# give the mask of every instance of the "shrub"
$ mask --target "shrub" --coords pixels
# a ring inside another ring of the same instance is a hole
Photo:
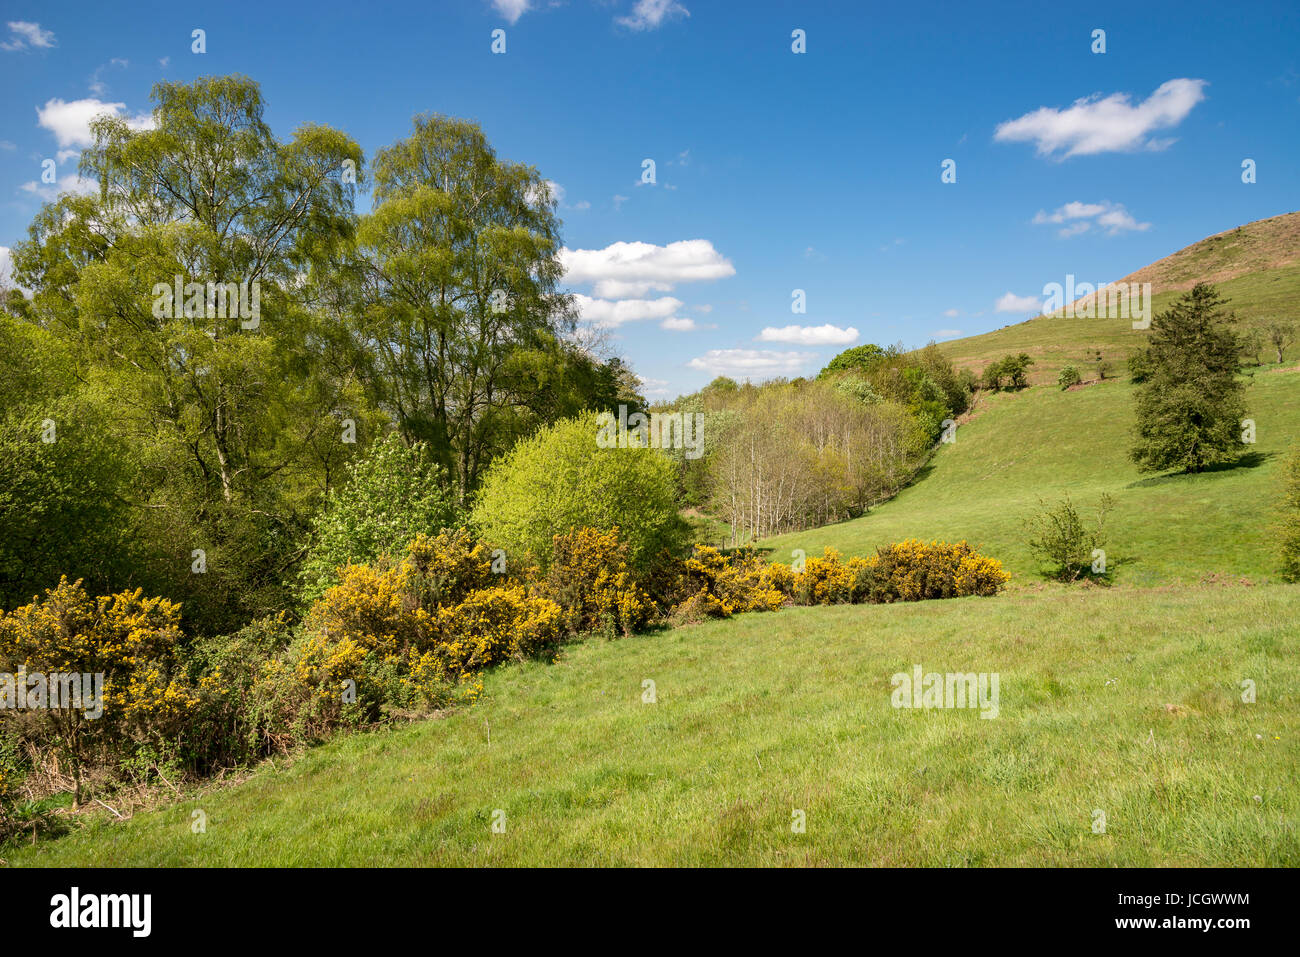
[[[617,631],[627,635],[644,625],[652,610],[648,595],[639,588],[629,569],[627,544],[620,540],[618,528],[603,532],[588,527],[554,536],[551,564],[542,585],[544,594],[563,608],[565,628],[573,634],[603,628],[610,633]]]
[[[678,515],[674,462],[657,449],[599,448],[596,443],[598,428],[595,414],[560,421],[517,444],[510,452],[496,461],[486,474],[473,510],[473,521],[484,539],[502,547],[512,562],[533,560],[544,574],[551,561],[555,535],[584,527],[604,531],[617,528],[628,547],[628,563],[639,574],[663,548],[680,549],[685,527]]]
[[[1300,445],[1291,454],[1284,470],[1282,502],[1281,547],[1284,578],[1289,581],[1300,581]]]
[[[197,701],[177,661],[176,646],[181,637],[179,606],[162,598],[143,598],[141,590],[94,598],[85,593],[80,580],[69,584],[66,576],[42,598],[0,617],[0,673],[103,675],[101,716],[88,720],[84,709],[65,707],[0,712],[0,721],[18,721],[19,733],[44,754],[61,756],[73,780],[75,802],[80,803],[85,772],[98,764],[128,755],[142,747],[165,748],[177,735]]]
[[[712,547],[696,544],[691,557],[683,562],[685,583],[690,596],[674,610],[677,618],[689,620],[708,617],[729,617],[733,614],[748,611],[775,611],[786,602],[786,596],[778,585],[784,581],[780,567],[764,563],[750,547],[727,555]]]
[[[562,636],[564,615],[559,605],[549,599],[532,597],[520,585],[503,585],[476,591],[460,604],[454,607],[440,609],[437,625],[440,644],[434,649],[458,680],[482,669],[508,660],[521,661],[557,644]]]
[[[1027,544],[1032,552],[1041,560],[1051,564],[1050,577],[1063,581],[1074,581],[1091,564],[1093,551],[1104,546],[1104,527],[1106,518],[1114,503],[1110,496],[1103,494],[1099,502],[1094,523],[1089,528],[1073,506],[1068,494],[1060,503],[1050,506],[1040,501],[1041,510],[1026,523],[1030,536]]]
[[[398,555],[420,533],[431,535],[456,524],[457,511],[444,470],[434,464],[426,445],[420,442],[408,447],[393,433],[371,447],[363,457],[348,467],[348,477],[340,489],[331,491],[312,525],[311,545],[300,574],[300,595],[307,604],[315,600],[336,580],[337,569],[348,564],[364,564],[376,561],[383,553]]]
[[[877,554],[868,560],[857,577],[855,592],[870,602],[890,602],[972,596],[990,596],[996,594],[1010,578],[997,560],[981,555],[964,541],[956,543],[935,542],[925,543],[915,539],[878,547]]]
[[[1058,377],[1058,383],[1063,391],[1082,382],[1082,378],[1078,369],[1072,365],[1068,365],[1061,370]]]
[[[867,564],[867,560],[857,556],[851,557],[848,564],[843,563],[839,552],[829,547],[824,549],[822,556],[807,558],[802,572],[792,574],[792,593],[796,603],[802,605],[817,605],[853,602],[856,595],[855,586],[858,576]]]

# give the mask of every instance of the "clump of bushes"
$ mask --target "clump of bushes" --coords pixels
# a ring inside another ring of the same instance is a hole
[[[1072,365],[1066,365],[1060,372],[1058,376],[1058,384],[1063,391],[1082,382],[1082,378],[1078,369]]]
[[[1011,579],[998,560],[981,555],[967,543],[924,542],[912,539],[903,542],[879,546],[874,556],[843,559],[838,551],[827,547],[821,556],[805,558],[800,569],[779,563],[764,564],[748,549],[728,556],[712,548],[697,545],[694,556],[686,561],[687,579],[699,586],[675,611],[682,618],[727,617],[741,610],[775,610],[783,605],[823,605],[849,603],[884,603],[955,597],[995,595]]]

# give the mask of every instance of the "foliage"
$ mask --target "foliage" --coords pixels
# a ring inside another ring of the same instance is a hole
[[[541,429],[518,444],[491,467],[473,506],[472,519],[482,538],[502,547],[511,563],[535,562],[544,574],[551,563],[555,535],[586,527],[605,532],[617,528],[628,547],[628,562],[633,569],[645,569],[662,548],[678,550],[685,526],[677,513],[674,466],[670,458],[655,448],[599,448],[596,443],[598,428],[595,415],[584,414]]]
[[[781,585],[788,585],[788,575],[783,575],[784,566],[768,565],[751,549],[745,548],[727,555],[712,547],[697,544],[683,564],[686,598],[674,610],[674,617],[686,621],[717,617],[729,617],[734,614],[749,611],[776,611],[786,602],[786,595]]]
[[[1062,368],[1058,376],[1058,384],[1063,391],[1082,382],[1082,378],[1078,369],[1073,364]]]
[[[902,542],[880,546],[861,571],[855,584],[856,599],[877,602],[912,601],[971,596],[991,596],[997,594],[1010,578],[998,560],[980,554],[964,540],[956,543],[934,542],[926,543],[914,538]]]
[[[643,626],[653,610],[649,597],[638,585],[628,562],[630,549],[621,539],[617,527],[604,532],[587,527],[554,536],[551,562],[541,586],[544,595],[557,603],[563,611],[566,630],[574,634],[601,629],[610,634],[619,633],[627,635]]]
[[[55,675],[102,675],[102,714],[92,718],[93,703],[83,698],[84,708],[46,706],[23,711],[0,710],[0,721],[20,721],[20,732],[38,747],[57,752],[65,759],[74,782],[75,800],[80,802],[84,772],[90,765],[135,746],[162,745],[175,736],[196,704],[176,653],[181,636],[179,607],[163,598],[143,598],[140,590],[92,599],[79,582],[69,582],[65,577],[38,600],[0,616],[0,675],[41,675],[44,684]]]
[[[1068,495],[1059,503],[1052,505],[1040,502],[1040,511],[1027,522],[1029,535],[1028,546],[1035,556],[1051,565],[1051,577],[1061,581],[1073,581],[1091,567],[1094,551],[1105,546],[1105,521],[1114,503],[1109,495],[1103,494],[1099,502],[1093,523],[1089,526],[1074,507]]]
[[[458,511],[444,472],[432,460],[426,445],[418,442],[408,447],[393,433],[373,445],[362,458],[348,466],[348,476],[341,488],[330,492],[324,505],[312,521],[311,545],[301,571],[301,595],[308,604],[318,598],[335,579],[336,570],[343,565],[374,562],[383,554],[400,554],[418,534],[432,535],[457,524]]]
[[[912,474],[929,450],[929,430],[895,400],[866,404],[822,381],[801,383],[778,383],[742,390],[732,399],[720,427],[709,429],[708,483],[710,511],[731,525],[734,542],[739,537],[754,539],[861,515],[869,506],[893,495]]]
[[[989,364],[982,373],[981,384],[985,389],[996,391],[1006,388],[1013,389],[1023,389],[1027,384],[1027,376],[1029,367],[1034,364],[1034,360],[1025,352],[1006,356]]]
[[[1269,343],[1274,348],[1277,363],[1282,364],[1284,357],[1284,351],[1296,339],[1296,327],[1295,323],[1277,319],[1271,319],[1265,323],[1264,331]]]
[[[1240,380],[1240,343],[1230,324],[1236,319],[1222,308],[1226,302],[1218,297],[1213,286],[1202,282],[1153,319],[1147,354],[1151,372],[1136,395],[1136,441],[1129,453],[1142,471],[1181,470],[1196,473],[1212,464],[1238,458],[1242,451],[1240,432],[1245,411]]]
[[[1280,544],[1284,577],[1289,581],[1300,581],[1300,446],[1295,446],[1286,463],[1283,474],[1283,486],[1280,504],[1281,514]]]

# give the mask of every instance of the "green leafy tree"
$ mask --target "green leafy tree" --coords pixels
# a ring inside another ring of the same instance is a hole
[[[1271,345],[1275,352],[1277,363],[1281,364],[1284,359],[1284,350],[1295,340],[1296,330],[1294,323],[1275,319],[1268,322],[1265,327],[1265,332]]]
[[[374,444],[363,457],[348,466],[346,482],[330,492],[323,508],[313,520],[310,548],[301,570],[301,596],[305,604],[315,600],[336,580],[336,570],[345,564],[370,564],[383,554],[399,557],[420,532],[432,537],[447,528],[455,527],[459,516],[457,505],[448,490],[445,476],[422,442],[407,447],[398,435],[392,434]]]
[[[1142,471],[1182,470],[1196,473],[1215,463],[1235,459],[1241,454],[1241,422],[1245,414],[1242,383],[1238,378],[1241,366],[1241,341],[1231,326],[1235,319],[1210,283],[1200,283],[1153,320],[1145,358],[1150,372],[1136,394],[1136,442],[1129,453]]]
[[[1040,511],[1026,523],[1029,536],[1028,545],[1032,553],[1050,566],[1050,577],[1060,581],[1073,581],[1093,566],[1095,551],[1105,545],[1105,523],[1114,501],[1104,493],[1099,502],[1093,523],[1086,522],[1073,505],[1068,495],[1059,503],[1048,505],[1040,501]]]
[[[416,116],[412,135],[377,153],[373,164],[374,208],[361,222],[347,282],[337,291],[357,352],[366,356],[366,384],[375,402],[390,412],[409,438],[427,441],[436,461],[446,470],[463,501],[476,486],[488,462],[556,409],[546,388],[557,381],[557,366],[545,359],[562,351],[555,341],[575,324],[571,297],[556,290],[561,276],[559,223],[549,186],[533,167],[498,159],[477,124],[442,116]]]
[[[515,564],[531,556],[544,570],[550,563],[553,536],[587,526],[604,532],[618,527],[621,541],[627,542],[632,568],[643,575],[663,549],[676,550],[681,544],[684,525],[678,514],[674,461],[658,449],[647,448],[599,448],[597,416],[587,414],[547,426],[516,445],[489,468],[473,506],[472,520],[484,540],[507,551],[508,561]]]
[[[303,298],[302,278],[337,252],[352,230],[354,187],[344,172],[361,169],[361,150],[347,136],[326,127],[305,125],[283,144],[264,121],[259,86],[242,76],[155,85],[152,129],[133,129],[122,119],[103,115],[91,124],[96,143],[82,155],[82,172],[100,183],[99,195],[66,197],[43,208],[15,256],[17,282],[33,292],[28,317],[77,345],[87,385],[114,404],[113,437],[133,452],[139,471],[132,498],[158,554],[152,568],[173,578],[167,592],[218,628],[281,605],[308,510],[346,459],[351,448],[340,440],[344,410],[359,424],[369,422],[353,371],[337,364],[330,346],[335,331]]]

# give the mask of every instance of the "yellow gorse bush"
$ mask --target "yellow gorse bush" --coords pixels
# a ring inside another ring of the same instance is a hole
[[[625,635],[642,627],[654,609],[648,595],[637,584],[629,567],[629,547],[620,540],[618,528],[602,531],[591,528],[581,528],[553,537],[552,560],[540,590],[563,609],[565,626],[570,632],[578,633],[606,626]]]

